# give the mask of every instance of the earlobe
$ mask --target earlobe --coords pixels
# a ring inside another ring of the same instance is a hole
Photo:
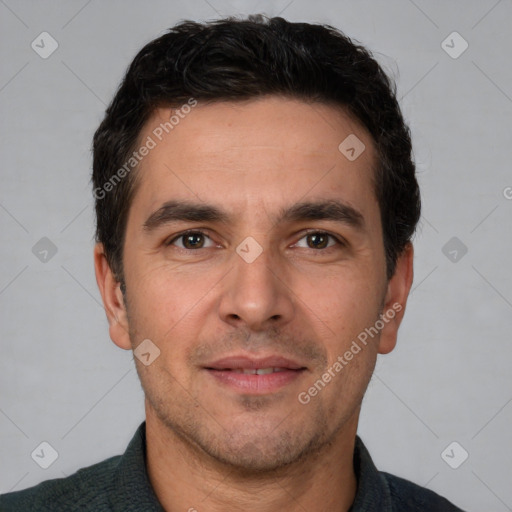
[[[408,243],[402,252],[398,257],[395,272],[388,284],[384,308],[382,315],[386,317],[387,321],[381,332],[378,351],[381,354],[386,354],[392,351],[396,346],[398,330],[404,315],[407,301],[413,280],[413,260],[414,252],[412,243]]]
[[[102,243],[96,243],[94,250],[94,260],[96,280],[101,294],[106,314],[109,324],[109,331],[112,341],[121,348],[128,350],[132,349],[130,341],[128,321],[124,298],[121,291],[119,281],[116,280],[105,255]]]

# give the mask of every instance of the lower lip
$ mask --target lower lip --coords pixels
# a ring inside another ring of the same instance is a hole
[[[245,374],[227,370],[217,370],[207,369],[208,373],[213,376],[216,380],[229,387],[237,391],[252,394],[263,394],[277,391],[287,385],[296,380],[303,374],[304,370],[283,370],[283,371],[260,375],[256,374]]]

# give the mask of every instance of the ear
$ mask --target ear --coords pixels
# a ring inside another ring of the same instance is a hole
[[[405,311],[407,299],[409,294],[413,279],[413,256],[414,252],[412,243],[408,243],[403,251],[398,257],[395,272],[391,279],[388,282],[384,308],[382,313],[386,318],[385,325],[381,332],[378,350],[379,354],[386,354],[392,351],[396,345],[397,339],[398,329],[403,318]]]
[[[129,335],[128,319],[124,299],[120,287],[120,282],[116,280],[112,271],[109,265],[104,251],[103,244],[97,243],[94,249],[94,260],[96,279],[102,298],[109,325],[109,331],[112,341],[119,347],[127,350],[131,350],[131,345]]]

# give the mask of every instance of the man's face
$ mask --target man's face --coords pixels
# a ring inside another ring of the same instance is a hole
[[[374,367],[377,353],[391,350],[399,321],[392,320],[348,361],[336,372],[334,363],[348,351],[361,332],[375,324],[393,297],[387,280],[380,215],[371,180],[376,157],[371,137],[356,121],[330,106],[269,97],[247,102],[198,105],[159,141],[153,131],[172,114],[167,108],[156,111],[139,137],[143,144],[149,135],[157,144],[140,163],[138,187],[129,213],[124,250],[127,316],[118,315],[119,326],[111,326],[111,336],[120,347],[135,347],[148,338],[161,352],[147,367],[136,359],[138,372],[146,395],[147,414],[215,459],[250,469],[271,469],[291,462],[331,441],[337,433],[355,430],[360,403]],[[350,135],[354,133],[367,148],[352,162],[337,147]],[[314,393],[304,394],[330,369],[331,378]]]

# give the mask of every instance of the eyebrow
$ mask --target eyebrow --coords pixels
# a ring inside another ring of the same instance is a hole
[[[339,200],[326,200],[324,201],[308,201],[297,203],[289,207],[282,208],[275,219],[275,223],[284,222],[289,223],[310,220],[326,220],[343,223],[359,230],[363,230],[365,226],[364,217],[360,212],[353,207]],[[228,223],[232,218],[229,213],[213,205],[204,204],[185,201],[173,201],[166,201],[160,208],[151,214],[143,224],[143,230],[148,233],[170,223],[179,221]]]

